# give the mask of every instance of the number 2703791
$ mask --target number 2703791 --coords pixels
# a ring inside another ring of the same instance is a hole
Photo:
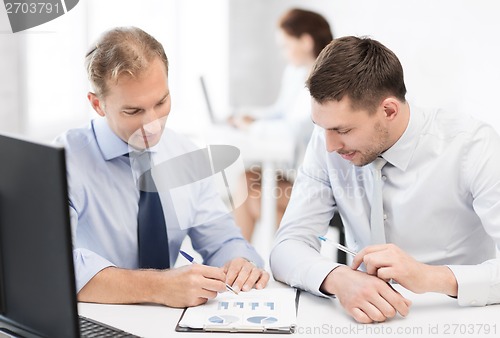
[[[23,2],[5,2],[5,6],[6,8],[7,14],[42,14],[42,13],[46,14],[59,13],[61,9],[59,3],[51,4],[53,3],[37,2],[33,2],[29,3]]]

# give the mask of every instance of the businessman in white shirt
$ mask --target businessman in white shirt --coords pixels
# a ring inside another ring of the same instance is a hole
[[[380,322],[399,314],[406,317],[412,304],[386,283],[391,280],[416,293],[439,292],[456,298],[459,304],[465,306],[481,306],[500,303],[500,260],[496,258],[495,246],[500,247],[500,137],[491,127],[470,117],[437,110],[424,111],[406,101],[402,66],[394,53],[378,42],[368,38],[344,37],[335,40],[322,51],[307,82],[312,98],[312,119],[316,127],[294,186],[290,203],[283,218],[270,259],[271,268],[275,278],[318,295],[335,295],[348,313],[360,323]],[[350,266],[338,264],[319,254],[320,244],[318,237],[325,234],[334,212],[339,212],[345,226],[347,246],[358,252]],[[381,163],[381,172],[374,167]]]

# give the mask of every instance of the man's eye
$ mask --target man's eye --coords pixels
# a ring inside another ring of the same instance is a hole
[[[350,132],[350,130],[344,130],[340,131],[340,130],[336,132],[341,135],[342,135],[346,134]]]
[[[133,110],[129,111],[123,111],[124,114],[129,115],[135,115],[140,112],[138,111],[140,110]]]

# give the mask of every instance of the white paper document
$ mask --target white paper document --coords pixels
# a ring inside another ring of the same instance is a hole
[[[211,331],[240,332],[293,333],[296,328],[297,290],[292,288],[272,288],[260,290],[254,289],[248,292],[241,292],[237,295],[230,292],[221,293],[214,300],[209,300],[206,304],[186,309],[177,326],[176,331]]]

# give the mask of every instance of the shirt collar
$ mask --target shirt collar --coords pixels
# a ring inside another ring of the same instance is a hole
[[[92,124],[97,142],[98,145],[105,160],[109,160],[137,151],[131,147],[114,133],[109,126],[105,118],[100,118],[92,120]],[[152,153],[158,152],[160,142],[152,147],[146,150]],[[140,154],[143,151],[139,151]]]
[[[121,156],[127,153],[129,153],[128,144],[121,139],[112,131],[107,122],[105,118],[100,118],[92,120],[92,124],[96,139],[101,152],[105,160],[110,160]]]
[[[383,158],[396,167],[404,171],[406,170],[412,158],[419,139],[418,135],[419,135],[423,126],[423,112],[419,109],[410,107],[410,115],[407,127],[405,131],[396,143],[382,154]]]

